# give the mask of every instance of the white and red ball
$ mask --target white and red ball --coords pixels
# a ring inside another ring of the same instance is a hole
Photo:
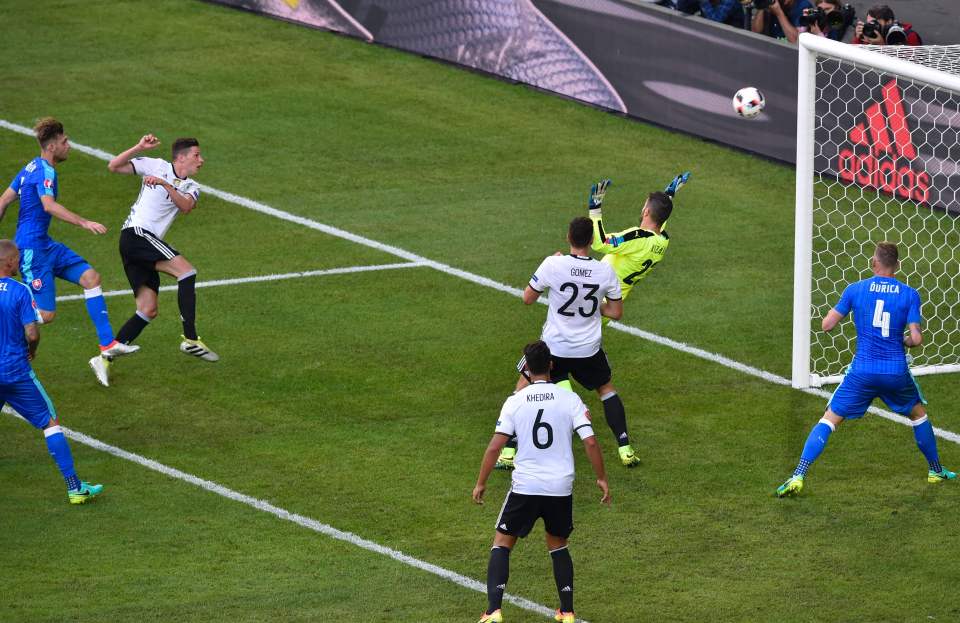
[[[740,116],[747,119],[756,117],[765,108],[765,100],[763,95],[756,87],[745,87],[737,91],[732,101],[734,111]]]

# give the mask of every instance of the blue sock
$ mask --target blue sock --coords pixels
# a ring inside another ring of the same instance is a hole
[[[824,420],[822,418],[812,429],[805,443],[798,466],[793,475],[804,477],[808,469],[819,456],[825,447],[830,435],[834,430],[833,426]]]
[[[54,426],[44,430],[45,440],[50,454],[56,463],[62,474],[69,490],[75,490],[80,488],[80,481],[75,470],[72,454],[66,438],[59,426]]]
[[[936,441],[932,425],[926,416],[919,420],[911,422],[916,442],[918,447],[928,462],[930,470],[939,473],[942,469],[939,459]]]
[[[95,327],[100,345],[104,347],[109,346],[114,340],[114,335],[110,324],[105,300],[103,296],[101,286],[84,290],[85,301],[88,313]]]

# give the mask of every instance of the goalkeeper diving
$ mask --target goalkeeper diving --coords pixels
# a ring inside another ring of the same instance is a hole
[[[653,192],[649,194],[642,210],[639,226],[612,233],[607,232],[604,227],[602,213],[602,203],[606,192],[612,184],[611,180],[605,179],[592,186],[588,203],[589,215],[593,223],[594,231],[592,250],[605,254],[602,261],[611,265],[621,283],[622,295],[625,300],[635,284],[646,276],[663,259],[670,242],[669,237],[664,228],[673,208],[673,199],[679,189],[688,182],[691,174],[688,170],[676,176],[663,192]]]

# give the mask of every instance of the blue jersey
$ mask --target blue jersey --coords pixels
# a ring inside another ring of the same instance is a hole
[[[56,172],[52,165],[40,157],[36,157],[24,166],[10,184],[10,188],[19,194],[20,204],[15,240],[21,250],[27,248],[31,249],[45,246],[49,240],[48,229],[52,217],[44,209],[40,197],[44,195],[51,196],[56,199],[58,195],[58,185]]]
[[[919,293],[914,289],[892,277],[876,276],[850,285],[845,290],[835,310],[844,316],[852,311],[857,334],[856,351],[850,371],[863,373],[902,374],[908,370],[905,349],[903,345],[903,333],[908,324],[921,324],[921,303]]]
[[[31,293],[26,285],[10,277],[0,278],[0,385],[31,378],[32,371],[27,357],[28,349],[24,329],[24,325],[38,321],[36,308]]]

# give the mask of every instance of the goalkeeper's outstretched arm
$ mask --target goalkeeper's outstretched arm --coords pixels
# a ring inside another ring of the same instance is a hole
[[[591,245],[591,250],[607,254],[617,252],[615,245],[608,242],[608,238],[604,229],[602,219],[602,204],[606,191],[612,184],[612,180],[608,179],[604,179],[594,184],[591,189],[588,204],[589,215],[593,223],[593,239]]]

